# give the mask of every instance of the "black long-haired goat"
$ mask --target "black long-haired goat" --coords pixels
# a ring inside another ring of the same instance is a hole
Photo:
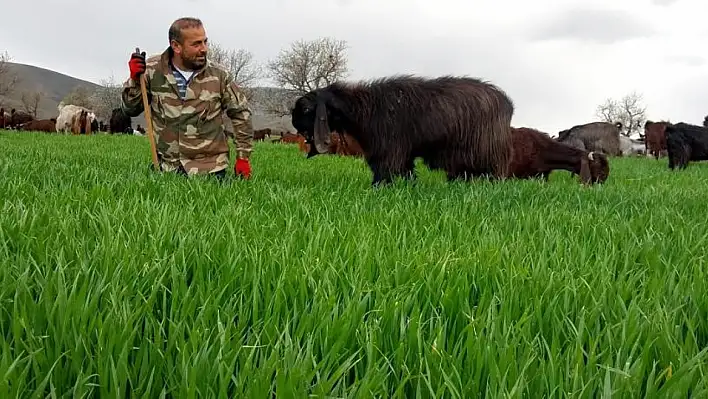
[[[312,91],[296,100],[292,113],[292,124],[310,143],[310,157],[328,152],[330,132],[346,132],[360,144],[373,175],[373,185],[390,183],[395,176],[414,179],[414,159],[420,156],[430,168],[445,170],[449,180],[462,177],[487,176],[501,178],[506,176],[511,154],[511,120],[514,110],[513,102],[500,88],[475,78],[445,76],[431,79],[404,75],[353,84],[337,83]]]

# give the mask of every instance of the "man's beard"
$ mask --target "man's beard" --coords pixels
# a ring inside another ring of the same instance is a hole
[[[203,60],[199,60],[197,56],[193,59],[183,59],[183,63],[184,63],[186,67],[192,70],[196,70],[200,69],[206,64],[207,56],[205,53]]]

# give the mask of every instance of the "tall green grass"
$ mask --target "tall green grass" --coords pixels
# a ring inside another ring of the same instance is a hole
[[[226,183],[150,172],[149,144],[144,137],[70,136],[0,132],[0,397],[180,397],[286,398],[317,397],[526,397],[706,397],[708,393],[708,249],[708,165],[692,164],[683,172],[670,172],[665,160],[612,158],[610,179],[604,185],[585,189],[569,172],[554,172],[548,184],[532,181],[447,183],[442,175],[419,166],[419,183],[371,190],[369,170],[360,159],[322,156],[308,160],[292,145],[257,143],[252,159],[253,179]]]

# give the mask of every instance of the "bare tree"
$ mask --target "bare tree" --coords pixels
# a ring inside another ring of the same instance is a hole
[[[62,101],[66,105],[74,105],[91,109],[92,105],[90,100],[91,94],[88,88],[82,85],[77,85],[66,95]]]
[[[17,76],[11,69],[10,63],[12,59],[8,52],[6,51],[0,54],[0,96],[4,96],[9,94],[13,92],[16,84],[18,80]]]
[[[290,115],[295,101],[299,96],[299,92],[291,89],[269,88],[265,88],[260,91],[256,101],[257,106],[265,113],[280,118]]]
[[[243,91],[249,101],[253,98],[254,91],[253,90],[255,83],[264,75],[262,66],[254,60],[253,52],[243,49],[227,49],[216,43],[210,43],[209,48],[209,52],[211,60],[226,67],[233,76],[237,84]]]
[[[596,111],[596,115],[604,121],[612,123],[621,122],[623,126],[622,135],[629,136],[636,133],[643,137],[643,127],[646,120],[646,107],[643,103],[643,96],[635,91],[633,91],[623,97],[619,100],[609,98],[602,104],[597,107]]]
[[[45,94],[40,91],[35,91],[31,92],[27,91],[22,93],[21,100],[22,106],[22,110],[27,113],[31,115],[36,119],[40,101]]]
[[[344,78],[348,75],[348,70],[346,53],[347,45],[346,41],[326,37],[308,41],[300,40],[292,43],[289,48],[281,51],[277,57],[267,63],[268,76],[283,90],[271,90],[262,100],[266,112],[278,116],[284,116],[289,114],[295,98],[315,89],[326,86]]]
[[[101,80],[100,85],[91,95],[88,100],[90,104],[89,108],[93,110],[97,117],[105,120],[109,120],[112,114],[113,109],[121,107],[121,97],[122,85],[116,81],[113,75],[112,75],[106,79]]]

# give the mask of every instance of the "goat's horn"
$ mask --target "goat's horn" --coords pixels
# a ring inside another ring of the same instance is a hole
[[[590,161],[594,161],[593,154],[593,152],[589,152],[588,154],[588,158]]]

